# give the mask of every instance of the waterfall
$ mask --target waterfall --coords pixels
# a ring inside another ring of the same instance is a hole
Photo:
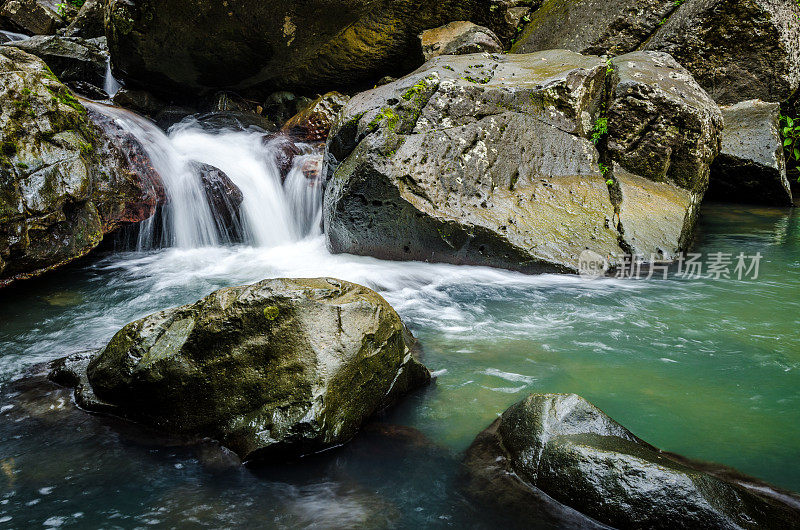
[[[218,246],[228,243],[218,230],[217,219],[208,202],[199,164],[207,164],[221,170],[242,192],[243,200],[239,208],[243,244],[261,247],[270,247],[293,242],[320,233],[321,205],[321,187],[316,179],[306,177],[316,169],[322,157],[307,146],[297,145],[298,154],[293,157],[292,165],[283,183],[278,160],[287,141],[281,136],[271,137],[260,131],[207,130],[193,122],[177,124],[166,134],[150,121],[127,110],[84,101],[86,106],[113,119],[117,125],[137,140],[161,177],[167,197],[160,219],[155,216],[141,224],[138,243],[140,251],[165,245],[186,248]]]
[[[111,67],[111,60],[109,56],[106,62],[106,66],[103,89],[109,97],[113,97],[117,93],[121,87],[120,83],[116,79],[113,75]]]
[[[29,36],[21,33],[17,33],[5,30],[0,30],[0,34],[7,39],[5,42],[16,42],[24,40],[30,38]]]

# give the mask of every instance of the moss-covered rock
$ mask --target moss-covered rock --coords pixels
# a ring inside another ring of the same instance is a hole
[[[293,0],[270,1],[234,0],[227,2],[195,2],[187,0],[110,0],[106,15],[107,33],[114,64],[122,77],[137,82],[147,88],[193,92],[226,88],[240,89],[262,85],[278,88],[341,88],[374,81],[386,74],[409,71],[423,63],[418,37],[420,32],[456,20],[468,20],[485,25],[500,35],[513,35],[517,25],[510,11],[532,4],[531,0],[316,0],[299,4]]]
[[[347,442],[370,416],[394,403],[401,395],[428,382],[431,374],[417,359],[416,342],[391,306],[376,293],[364,287],[333,279],[276,279],[251,285],[219,290],[194,304],[162,311],[125,326],[88,365],[87,377],[81,376],[81,362],[72,363],[75,375],[63,377],[70,362],[60,368],[59,380],[79,386],[78,402],[89,409],[109,411],[172,433],[197,434],[216,438],[247,461],[282,454],[302,455]]]
[[[468,494],[516,518],[520,523],[533,525],[544,519],[556,527],[598,527],[597,521],[619,528],[800,528],[800,516],[797,500],[772,490],[769,486],[727,469],[725,475],[738,478],[733,482],[703,471],[685,459],[661,451],[638,438],[583,398],[572,394],[533,394],[505,411],[492,425],[479,435],[467,452],[465,463],[465,488]],[[581,520],[575,509],[586,516]],[[781,501],[788,498],[792,506]]]
[[[105,233],[114,229],[122,222],[140,221],[154,213],[146,209],[130,215],[124,214],[130,204],[141,200],[146,193],[136,171],[130,168],[122,150],[109,147],[109,139],[93,124],[84,107],[56,77],[41,60],[14,47],[0,47],[0,74],[4,78],[0,88],[0,287],[14,280],[34,276],[84,255],[98,245]]]

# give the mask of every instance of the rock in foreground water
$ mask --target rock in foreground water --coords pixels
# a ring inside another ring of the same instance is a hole
[[[368,418],[397,401],[400,396],[430,381],[430,372],[416,359],[416,342],[393,309],[376,292],[351,283],[330,279],[275,279],[247,286],[222,289],[193,304],[162,311],[125,326],[87,366],[87,377],[76,394],[80,403],[88,409],[108,411],[172,433],[205,435],[219,440],[245,460],[256,460],[281,454],[298,455],[315,452],[348,441]]]
[[[467,489],[470,494],[515,515],[522,520],[537,520],[542,509],[553,511],[549,503],[554,499],[596,520],[620,528],[800,528],[800,512],[768,494],[770,488],[750,489],[696,469],[642,441],[583,398],[573,394],[534,394],[510,408],[476,439],[466,455]]]

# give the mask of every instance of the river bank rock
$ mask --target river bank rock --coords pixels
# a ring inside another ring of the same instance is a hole
[[[488,28],[482,27],[467,21],[455,21],[441,27],[423,31],[420,35],[420,40],[424,57],[426,61],[440,55],[459,55],[483,52],[498,53],[503,51],[503,46],[496,35]]]
[[[688,0],[659,29],[643,49],[667,52],[689,70],[701,86],[720,104],[731,104],[751,99],[778,102],[788,99],[800,86],[800,6],[794,0]]]
[[[357,95],[349,102],[328,141],[325,172],[328,182],[323,209],[325,229],[330,250],[393,259],[496,266],[527,272],[576,272],[580,253],[593,250],[615,266],[623,253],[635,250],[648,258],[668,260],[687,244],[694,226],[696,207],[707,185],[708,166],[719,148],[718,134],[722,121],[718,108],[679,66],[665,56],[644,53],[629,57],[613,70],[602,59],[559,49],[532,54],[440,56],[405,78]],[[609,138],[595,145],[591,140],[606,106]],[[605,89],[607,79],[614,88],[609,99]],[[613,186],[609,186],[609,165],[613,167]],[[666,202],[655,207],[654,198]],[[640,150],[637,140],[649,147]]]
[[[89,39],[64,37],[53,35],[38,35],[25,40],[8,43],[3,46],[13,46],[41,58],[63,83],[76,82],[88,82],[97,87],[103,87],[108,59],[108,54],[104,37],[96,39]]]
[[[50,35],[65,24],[58,12],[58,0],[6,0],[0,4],[0,19],[10,22],[15,29],[21,29],[29,34],[40,35]]]
[[[534,14],[512,49],[515,53],[528,53],[545,49],[562,48],[588,54],[619,55],[639,50],[660,51],[668,53],[689,70],[701,86],[720,104],[728,104],[758,98],[768,101],[784,101],[797,89],[800,82],[800,24],[796,23],[800,8],[794,0],[688,0],[680,3],[669,0],[578,0],[546,0]]]
[[[122,153],[109,147],[107,138],[91,121],[84,107],[38,58],[13,47],[0,47],[0,68],[4,81],[0,86],[0,172],[0,287],[15,280],[38,275],[85,254],[99,244],[105,234],[125,222],[141,221],[150,212],[135,206],[148,191],[142,189],[137,171],[128,171]]]
[[[600,55],[619,55],[635,51],[658,29],[663,20],[674,12],[680,4],[672,0],[546,0],[530,15],[530,19],[512,48],[512,53],[529,53],[551,49],[567,49],[585,54]]]
[[[507,27],[515,17],[510,11],[532,1],[504,0],[361,0],[354,1],[316,0],[299,5],[288,0],[266,3],[247,0],[231,3],[145,0],[135,2],[110,0],[107,11],[107,35],[116,70],[124,78],[153,90],[200,92],[225,88],[238,89],[263,86],[276,88],[339,89],[373,82],[383,75],[409,71],[423,62],[417,37],[422,30],[438,27],[453,20],[469,20],[486,26],[500,34],[511,34],[517,29]]]
[[[726,481],[687,465],[641,440],[582,398],[573,394],[533,394],[505,411],[492,425],[479,435],[467,452],[465,463],[467,492],[478,499],[514,514],[523,521],[539,518],[542,496],[548,502],[558,501],[600,522],[620,528],[740,528],[770,527],[795,528],[800,527],[800,512],[761,490]]]
[[[105,37],[104,14],[104,8],[105,2],[98,0],[85,0],[74,19],[64,31],[64,37],[78,37],[86,39]]]
[[[333,279],[275,279],[247,286],[222,289],[193,304],[161,311],[125,326],[88,364],[85,375],[80,374],[80,362],[71,380],[80,387],[75,397],[88,410],[108,411],[171,433],[205,435],[219,440],[247,461],[287,454],[300,456],[347,442],[368,418],[430,380],[430,373],[417,359],[417,344],[394,310],[375,292],[357,285]]]
[[[712,164],[710,185],[707,198],[713,200],[747,203],[761,203],[779,206],[792,206],[792,196],[787,174],[779,120],[781,109],[779,104],[753,100],[722,108],[725,122],[722,138],[722,151]]]
[[[708,186],[711,164],[719,152],[723,118],[718,106],[694,80],[691,75],[667,54],[652,52],[634,52],[613,58],[609,77],[610,99],[607,114],[608,135],[606,142],[611,171],[607,176],[613,177],[621,194],[614,196],[621,245],[633,254],[640,254],[654,261],[674,259],[678,252],[688,247],[692,236],[700,203]]]

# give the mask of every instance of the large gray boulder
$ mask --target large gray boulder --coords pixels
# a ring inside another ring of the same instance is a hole
[[[300,4],[293,0],[262,1],[242,0],[227,2],[195,2],[187,0],[110,0],[107,10],[107,33],[114,64],[121,77],[138,83],[149,89],[182,90],[193,93],[224,88],[241,89],[258,86],[332,89],[373,82],[384,75],[408,71],[423,63],[417,36],[420,32],[456,20],[469,20],[486,26],[502,35],[513,34],[511,10],[531,0],[314,0]]]
[[[713,200],[788,206],[792,205],[792,196],[786,170],[786,165],[779,120],[781,111],[780,104],[753,100],[722,108],[725,124],[722,139],[722,151],[712,164],[710,184],[707,198]]]
[[[610,98],[607,112],[608,126],[607,150],[612,169],[610,174],[615,180],[621,193],[614,196],[623,246],[635,254],[669,260],[688,245],[693,232],[699,205],[708,186],[711,164],[719,152],[723,118],[718,106],[694,80],[691,75],[667,54],[652,52],[635,52],[614,58],[611,62],[612,71],[609,76]]]
[[[676,11],[645,45],[643,49],[667,52],[691,72],[700,85],[720,104],[730,104],[752,99],[776,102],[787,100],[800,86],[800,5],[794,0],[688,0]]]
[[[417,359],[417,343],[388,303],[378,294],[362,286],[333,279],[279,279],[219,290],[193,304],[161,311],[125,326],[87,365],[85,357],[62,362],[53,377],[76,386],[78,403],[90,410],[109,412],[173,433],[214,437],[246,460],[258,460],[286,454],[299,455],[315,452],[347,442],[370,416],[395,403],[402,395],[428,382],[431,374]]]
[[[614,213],[594,145],[587,139],[601,104],[606,67],[603,60],[561,50],[537,54],[494,56],[480,54],[437,57],[409,77],[355,96],[347,105],[338,127],[332,131],[327,150],[328,174],[332,176],[325,194],[324,225],[332,251],[371,255],[387,259],[406,259],[495,266],[530,272],[575,270],[579,253],[588,248],[605,256],[618,252],[617,234],[611,224]]]
[[[555,48],[564,48],[583,53],[618,55],[640,50],[661,51],[668,53],[691,72],[698,82],[720,105],[758,98],[768,101],[784,101],[797,89],[800,82],[800,7],[794,0],[687,0],[683,2],[667,0],[547,0],[531,16],[531,20],[511,50],[517,53],[526,53]]]
[[[649,259],[668,260],[688,244],[696,216],[696,207],[707,185],[708,166],[719,148],[718,136],[722,121],[718,108],[678,65],[657,54],[629,56],[613,72],[602,59],[559,49],[535,54],[440,56],[405,78],[358,95],[349,102],[329,139],[326,155],[328,185],[324,202],[324,224],[330,250],[400,260],[421,260],[503,267],[528,272],[576,272],[580,254],[589,249],[617,266],[621,254],[635,250]],[[594,144],[591,139],[604,107],[608,109],[609,139]],[[662,161],[658,171],[641,162],[648,158]],[[633,142],[636,138],[651,148],[646,154]],[[606,80],[616,87],[607,101]]]
[[[539,9],[533,12],[528,23],[512,48],[513,53],[528,53],[545,50],[562,48],[586,54],[603,55],[618,55],[635,51],[642,45],[677,8],[680,4],[674,0],[546,0]]]
[[[800,528],[800,513],[796,499],[792,507],[779,501],[779,494],[762,483],[750,483],[745,480],[727,481],[693,467],[686,460],[664,452],[644,442],[583,398],[573,394],[533,394],[505,411],[492,425],[479,435],[467,452],[465,488],[468,494],[524,522],[538,522],[545,513],[554,519],[560,515],[553,505],[554,500],[593,519],[576,523],[574,514],[561,515],[562,527],[597,526],[597,521],[619,528]]]
[[[104,235],[124,223],[140,221],[152,215],[156,206],[154,183],[146,178],[127,160],[123,151],[93,123],[84,107],[55,77],[41,60],[14,47],[0,47],[0,99],[3,103],[0,107],[0,287],[19,279],[35,276],[83,255],[98,245]]]
[[[109,57],[106,46],[106,41],[104,37],[88,40],[80,38],[64,37],[53,35],[46,36],[40,35],[25,40],[8,43],[3,46],[13,46],[41,58],[63,83],[78,82],[87,82],[99,87],[103,86]]]

